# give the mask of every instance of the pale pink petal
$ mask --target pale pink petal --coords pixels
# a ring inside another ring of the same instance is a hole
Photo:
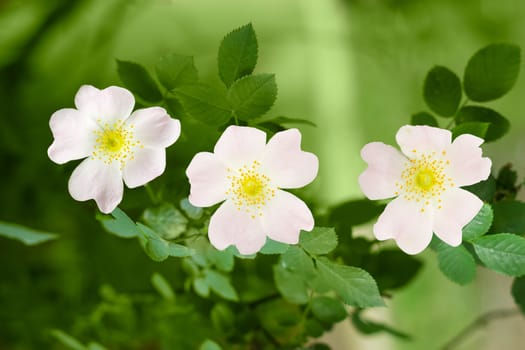
[[[166,157],[164,148],[150,148],[147,147],[143,148],[138,148],[134,150],[133,158],[127,161],[123,170],[123,178],[126,184],[130,188],[135,188],[143,185],[149,182],[159,176],[164,172],[166,165]]]
[[[223,250],[230,245],[236,246],[239,252],[244,255],[248,255],[256,253],[264,246],[266,239],[260,220],[257,218],[253,219],[250,215],[243,211],[237,209],[233,203],[228,200],[223,203],[211,217],[208,229],[208,234],[211,244],[219,250]]]
[[[462,241],[462,228],[474,218],[481,208],[483,203],[477,196],[465,190],[458,188],[452,188],[444,193],[441,197],[442,201],[441,205],[441,209],[435,208],[434,233],[444,242],[452,246],[458,246]]]
[[[49,123],[54,139],[54,141],[48,149],[48,156],[54,163],[62,164],[72,160],[84,158],[91,154],[94,148],[96,136],[95,131],[99,128],[94,121],[86,117],[80,112],[74,109],[67,108],[58,110],[52,115]]]
[[[111,213],[117,206],[121,202],[123,194],[123,185],[118,161],[108,165],[99,160],[88,158],[79,164],[70,177],[68,186],[70,194],[75,200],[84,201],[91,199],[95,200],[101,212],[106,213]]]
[[[447,150],[446,157],[450,162],[448,173],[454,182],[455,186],[465,186],[474,184],[487,179],[490,174],[491,162],[490,158],[482,158],[482,151],[479,146],[483,143],[483,139],[469,134],[462,134],[456,138]]]
[[[410,158],[412,158],[421,153],[440,152],[446,148],[451,144],[451,139],[452,135],[449,130],[426,126],[413,126],[407,125],[400,128],[396,135],[396,140],[404,154]]]
[[[277,190],[274,197],[263,207],[262,212],[261,220],[265,234],[275,241],[291,244],[297,244],[301,230],[310,231],[314,228],[314,219],[310,210],[303,201],[292,194],[281,190]]]
[[[190,183],[190,194],[188,199],[192,205],[200,207],[209,207],[226,199],[226,192],[229,186],[229,181],[227,178],[227,169],[223,162],[218,157],[212,153],[206,152],[200,152],[195,155],[187,168],[186,173]]]
[[[318,159],[314,154],[307,152],[301,151],[301,135],[298,129],[290,129],[275,134],[269,141],[266,148],[262,162],[262,166],[267,174],[278,187],[283,188],[299,188],[304,186],[313,181],[317,174],[318,170]]]
[[[180,123],[178,120],[170,118],[165,109],[160,107],[151,107],[134,111],[126,123],[129,126],[133,126],[134,135],[136,139],[140,140],[145,146],[166,148],[174,143],[180,135],[181,128]]]
[[[364,146],[361,151],[361,157],[368,163],[368,167],[359,177],[359,184],[364,195],[372,200],[389,198],[395,196],[398,189],[395,182],[401,182],[401,175],[406,163],[408,160],[397,150],[390,146],[380,142],[373,142]]]
[[[422,204],[414,201],[408,201],[399,197],[389,203],[379,218],[373,229],[375,237],[379,240],[394,239],[401,250],[408,254],[417,254],[424,250],[429,244],[432,238],[433,211],[428,209],[422,212]]]
[[[75,104],[78,110],[79,110],[100,123],[107,123],[112,124],[118,120],[126,120],[130,115],[133,109],[135,102],[133,95],[127,90],[121,87],[113,86],[101,90],[89,85],[83,85],[76,94],[75,99]]]
[[[266,134],[262,131],[252,127],[234,126],[229,126],[223,133],[215,145],[214,152],[218,157],[222,159],[224,163],[231,167],[235,168],[247,165],[255,160],[260,160],[264,152],[266,143]]]

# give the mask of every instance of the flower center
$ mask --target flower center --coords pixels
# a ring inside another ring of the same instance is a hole
[[[275,196],[275,189],[271,186],[270,179],[264,174],[259,171],[260,163],[257,161],[253,161],[251,166],[245,165],[234,171],[230,168],[227,169],[229,174],[227,177],[230,181],[230,188],[226,191],[226,195],[231,199],[239,211],[244,211],[250,215],[254,220],[256,216],[262,216],[262,207]]]
[[[436,151],[429,154],[422,154],[417,157],[408,160],[401,175],[402,181],[396,183],[397,190],[396,195],[402,195],[404,199],[422,204],[421,212],[424,212],[427,206],[434,205],[441,210],[441,195],[448,189],[454,186],[453,180],[447,174],[447,169],[450,163],[446,156],[446,152],[444,151],[439,154]]]
[[[127,161],[134,159],[134,150],[137,146],[143,148],[142,143],[134,138],[133,125],[125,125],[122,121],[118,121],[112,124],[106,123],[102,124],[101,120],[96,120],[101,128],[95,132],[96,136],[94,151],[92,153],[92,157],[103,161],[107,164],[110,164],[115,161],[120,162],[121,169],[123,169]]]

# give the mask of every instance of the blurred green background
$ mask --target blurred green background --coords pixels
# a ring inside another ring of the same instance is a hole
[[[426,72],[435,64],[447,66],[461,76],[468,58],[478,49],[492,42],[511,42],[525,48],[525,2],[518,0],[288,0],[243,1],[165,0],[0,0],[0,195],[0,219],[60,234],[59,240],[29,248],[15,241],[0,239],[0,349],[63,349],[46,334],[49,328],[82,329],[77,318],[90,314],[100,301],[99,288],[105,283],[126,294],[151,292],[149,279],[153,271],[161,271],[176,285],[177,270],[170,263],[158,264],[149,260],[136,242],[120,240],[103,232],[94,217],[94,203],[76,203],[67,192],[67,178],[76,164],[57,166],[47,158],[46,150],[53,140],[48,125],[50,115],[59,108],[72,107],[74,95],[81,84],[91,84],[100,88],[120,83],[116,74],[116,58],[141,63],[151,71],[159,55],[170,51],[193,56],[203,81],[217,82],[216,52],[221,38],[232,29],[252,21],[260,42],[257,72],[276,73],[279,95],[271,114],[312,120],[318,128],[302,127],[304,148],[316,153],[320,159],[319,178],[305,192],[322,207],[361,196],[356,179],[364,167],[358,152],[366,142],[378,140],[393,144],[396,130],[408,122],[411,114],[425,109],[421,91]],[[512,304],[508,296],[509,280],[482,271],[474,285],[458,287],[439,274],[432,252],[422,255],[427,264],[414,283],[395,295],[388,310],[371,310],[370,317],[388,321],[415,337],[410,344],[381,335],[369,338],[356,334],[346,323],[327,339],[337,349],[434,349],[445,343],[465,325],[486,310]],[[490,104],[512,121],[512,130],[502,141],[485,146],[485,152],[494,159],[495,169],[511,161],[522,177],[525,172],[524,104],[525,80],[522,75],[509,95]],[[525,340],[523,321],[511,320],[492,325],[467,340],[460,349],[520,349]],[[127,191],[123,205],[132,212],[148,199],[143,189]],[[169,167],[184,169],[190,158],[177,155],[177,143],[168,150]],[[119,324],[123,337],[134,337],[125,331],[134,327]],[[187,184],[174,191],[187,192]]]

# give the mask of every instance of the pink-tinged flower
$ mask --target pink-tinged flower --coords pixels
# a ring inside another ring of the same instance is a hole
[[[170,118],[163,108],[153,107],[136,110],[132,113],[135,102],[133,95],[126,89],[114,86],[101,90],[89,85],[85,85],[80,88],[75,97],[76,109],[66,108],[58,110],[51,116],[50,125],[54,140],[48,150],[48,156],[55,163],[62,164],[73,160],[85,158],[72,173],[68,186],[71,196],[77,201],[95,200],[101,212],[111,213],[121,201],[123,196],[123,180],[130,189],[141,186],[162,174],[165,168],[165,149],[176,141],[180,134],[180,121]]]
[[[459,187],[473,184],[487,179],[490,174],[491,162],[489,158],[483,158],[480,146],[483,142],[481,138],[468,134],[459,135],[452,143],[451,131],[425,126],[402,126],[396,135],[396,139],[403,153],[390,146],[380,142],[373,142],[365,145],[361,151],[362,158],[368,163],[368,168],[359,176],[359,183],[364,194],[371,200],[397,197],[387,205],[373,229],[375,237],[379,240],[394,239],[399,247],[408,254],[417,254],[426,248],[431,241],[433,232],[443,241],[452,246],[459,246],[462,241],[462,228],[471,221],[481,208],[483,203],[477,196]]]
[[[204,152],[196,154],[190,163],[186,172],[191,185],[189,200],[193,205],[200,207],[208,207],[224,201],[210,219],[208,233],[210,241],[217,249],[222,250],[234,244],[241,254],[252,254],[258,252],[264,245],[267,237],[283,243],[296,244],[301,230],[311,231],[314,226],[314,220],[311,212],[304,202],[281,188],[299,188],[308,184],[316,177],[318,169],[318,159],[314,154],[302,151],[300,147],[301,135],[297,128],[276,133],[266,144],[266,133],[255,128],[249,127],[229,126],[215,144],[214,153]]]

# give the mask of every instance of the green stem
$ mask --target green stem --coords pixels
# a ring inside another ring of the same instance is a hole
[[[155,205],[159,203],[159,199],[158,198],[152,189],[149,185],[150,184],[147,184],[144,186],[148,195],[148,196],[153,204]]]

